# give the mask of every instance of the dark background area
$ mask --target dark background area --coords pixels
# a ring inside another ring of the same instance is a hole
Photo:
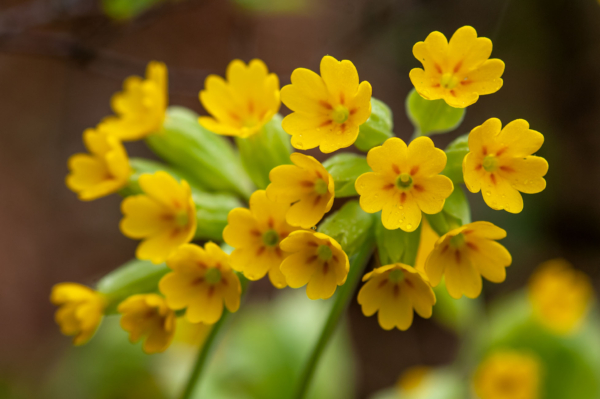
[[[494,42],[492,57],[505,61],[504,87],[494,95],[484,96],[467,110],[465,120],[457,131],[433,138],[439,148],[493,116],[505,123],[523,117],[547,139],[539,154],[549,159],[548,188],[539,195],[525,195],[525,211],[517,215],[487,209],[479,194],[470,196],[474,220],[489,220],[509,231],[504,241],[514,258],[505,284],[485,284],[486,299],[506,294],[524,285],[532,271],[541,261],[562,256],[593,277],[597,289],[600,276],[600,4],[595,0],[397,0],[312,0],[297,11],[270,12],[247,8],[245,1],[193,0],[164,3],[129,21],[114,21],[104,15],[95,0],[0,0],[0,284],[0,377],[36,379],[70,343],[53,323],[53,309],[48,299],[52,285],[66,280],[90,284],[132,257],[136,244],[118,231],[120,198],[113,196],[85,204],[64,186],[68,156],[84,150],[80,134],[110,113],[109,100],[127,75],[142,74],[148,60],[162,60],[169,66],[170,102],[204,113],[197,96],[208,73],[223,75],[230,60],[261,58],[285,86],[294,68],[305,67],[317,71],[320,59],[327,54],[354,61],[361,79],[371,82],[374,95],[393,108],[396,135],[408,141],[413,131],[404,109],[404,101],[412,86],[408,77],[409,69],[421,66],[412,55],[412,46],[437,29],[449,38],[458,27],[469,25]],[[401,370],[416,364],[438,365],[452,361],[458,343],[451,333],[434,322],[416,318],[411,330],[387,332],[380,328],[375,317],[365,318],[354,300],[349,313],[351,337],[357,354],[359,398],[394,383]],[[143,143],[127,144],[130,155],[150,155]],[[253,286],[254,295],[272,293],[266,281]]]

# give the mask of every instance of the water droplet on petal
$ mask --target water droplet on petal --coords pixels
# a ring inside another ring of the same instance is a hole
[[[412,229],[412,225],[411,224],[407,224],[406,227],[409,231],[410,230]]]

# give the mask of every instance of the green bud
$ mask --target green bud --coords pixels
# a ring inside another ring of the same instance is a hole
[[[260,131],[249,137],[245,138],[236,137],[236,142],[244,168],[256,186],[260,189],[265,189],[269,183],[269,173],[274,167],[285,164],[290,164],[291,144],[290,145],[291,136],[284,131],[281,125],[282,118],[278,113],[268,122],[263,127]]]
[[[365,152],[376,146],[380,145],[387,139],[393,136],[393,118],[391,110],[386,104],[379,100],[371,97],[371,115],[367,121],[360,126],[359,134],[357,139],[354,144],[358,149]]]
[[[443,212],[457,219],[458,221],[458,225],[462,225],[467,224],[471,222],[471,215],[469,203],[464,191],[464,189],[460,186],[455,185],[454,190],[451,194],[446,200],[444,205]]]
[[[442,174],[450,178],[456,186],[456,185],[464,183],[463,171],[462,166],[464,158],[469,151],[468,142],[468,133],[459,137],[449,144],[445,150],[447,157],[447,161],[446,166],[442,172]]]
[[[331,215],[324,220],[319,227],[319,231],[335,239],[342,247],[349,257],[352,255],[372,233],[373,216],[361,210],[358,201],[354,200],[346,203],[342,208]]]
[[[235,208],[243,206],[236,197],[230,194],[218,193],[207,193],[196,190],[192,190],[192,194],[196,207],[197,229],[195,235],[195,239],[205,239],[219,241],[223,241],[222,233],[227,223],[227,218],[230,211]]]
[[[456,129],[461,123],[464,118],[466,108],[454,108],[446,104],[443,99],[435,100],[427,100],[422,97],[413,89],[409,94],[406,101],[406,112],[415,129],[414,137],[422,136],[426,136],[437,133],[445,133]]]
[[[355,182],[358,177],[363,174],[371,171],[365,156],[349,153],[341,153],[333,156],[326,160],[323,164],[334,180],[335,188],[335,197],[338,198],[354,196],[358,195],[355,188]]]
[[[420,242],[421,228],[421,224],[414,232],[406,232],[401,229],[391,230],[386,229],[381,222],[381,214],[377,213],[377,219],[375,229],[376,240],[379,253],[379,257],[381,265],[386,265],[396,263],[403,263],[411,266],[415,265],[417,255]]]
[[[226,138],[204,129],[198,122],[198,115],[184,107],[170,107],[167,111],[167,115],[161,131],[147,137],[146,142],[150,149],[167,162],[195,178],[205,188],[210,191],[218,191],[234,193],[248,199],[253,190],[251,182],[242,167],[233,147]]]
[[[106,310],[106,314],[113,314],[117,313],[117,307],[123,300],[132,295],[144,293],[158,292],[158,283],[162,277],[171,270],[164,263],[156,265],[149,261],[138,260],[136,259],[128,262],[106,275],[97,284],[96,290],[105,295],[108,299],[109,303]]]

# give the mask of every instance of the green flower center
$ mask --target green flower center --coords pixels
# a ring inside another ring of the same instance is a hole
[[[453,74],[449,73],[444,73],[441,78],[440,82],[441,86],[445,88],[450,90],[454,88],[458,85],[459,81]]]
[[[332,112],[331,117],[334,122],[338,124],[341,124],[347,121],[349,117],[349,112],[348,108],[342,105],[339,105],[334,108]]]
[[[410,175],[406,173],[401,173],[397,178],[395,183],[397,187],[402,189],[406,189],[411,187],[413,183],[413,179]]]
[[[327,245],[320,245],[317,250],[317,254],[320,259],[324,261],[327,261],[331,259],[333,255],[331,248]]]
[[[206,272],[204,276],[204,280],[209,284],[213,285],[219,283],[221,280],[222,274],[221,276],[221,271],[217,268],[211,268],[206,271]]]
[[[465,243],[465,238],[463,234],[461,233],[455,236],[450,239],[450,245],[454,248],[461,248]]]
[[[275,230],[271,229],[264,233],[262,237],[263,241],[263,243],[267,246],[272,247],[276,246],[279,242],[279,235]]]
[[[326,194],[328,191],[328,186],[326,182],[322,179],[320,178],[316,180],[314,185],[314,189],[317,194],[322,195]]]
[[[402,281],[404,278],[404,273],[403,271],[399,269],[395,269],[390,272],[388,276],[388,280],[393,283],[397,283]]]
[[[189,221],[189,217],[187,213],[188,212],[182,211],[176,214],[174,218],[175,224],[179,227],[185,227],[188,225]]]
[[[496,157],[494,156],[486,156],[483,161],[482,165],[484,169],[488,172],[493,172],[498,169],[498,161]]]

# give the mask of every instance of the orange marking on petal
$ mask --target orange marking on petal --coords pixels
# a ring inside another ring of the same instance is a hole
[[[316,259],[317,261],[318,256],[316,255],[312,255],[314,256],[309,257],[306,262],[308,264],[313,263]]]
[[[384,190],[389,190],[393,188],[394,186],[394,184],[391,184],[391,183],[387,185],[382,188]]]
[[[275,252],[278,257],[282,257],[283,255],[283,253],[279,246],[278,245],[275,249]]]
[[[434,66],[436,69],[438,73],[442,74],[442,70],[440,66],[436,63],[435,62]]]
[[[454,69],[454,73],[457,73],[460,69],[462,65],[462,61],[459,61],[456,65]]]
[[[394,297],[397,297],[399,294],[399,287],[396,283],[393,288],[393,293]]]
[[[413,176],[419,171],[419,165],[418,165],[411,167],[410,175]]]
[[[240,121],[241,120],[240,116],[234,113],[230,112],[229,111],[229,116],[233,119],[237,121]]]
[[[490,178],[493,184],[496,185],[497,185],[497,181],[496,178],[494,174],[490,174]]]
[[[248,105],[248,109],[250,114],[253,114],[254,112],[254,105],[253,101],[250,101]]]
[[[196,279],[192,281],[191,285],[194,286],[201,284],[203,281],[204,283],[204,278],[202,277],[197,279]]]
[[[414,288],[414,284],[407,278],[404,280],[407,285],[412,288]]]
[[[446,245],[441,251],[440,253],[442,254],[446,252],[448,250],[449,246],[450,245]]]
[[[324,122],[320,125],[319,126],[319,127],[323,127],[329,125],[333,122],[332,120],[328,120]]]
[[[464,80],[460,81],[460,84],[463,85],[468,85],[472,83],[474,83],[470,80]]]
[[[330,110],[333,109],[332,105],[325,101],[321,100],[320,99],[319,104],[322,106]]]
[[[472,242],[468,242],[466,243],[468,247],[475,251],[478,251],[478,247],[473,243]]]
[[[221,280],[221,281],[224,286],[228,286],[229,284],[227,279],[223,277]]]
[[[501,148],[498,152],[497,150],[496,156],[499,156],[503,154],[508,148],[509,147],[505,147]]]
[[[450,94],[455,97],[456,97],[456,94],[454,90],[450,90]]]
[[[324,179],[320,171],[316,170],[315,172],[318,177],[319,178],[324,180]]]
[[[430,87],[435,88],[441,87],[440,86],[440,84],[438,83],[436,84],[435,84]]]
[[[340,104],[344,104],[345,100],[345,97],[343,92],[341,93],[340,94]]]
[[[387,279],[384,279],[379,283],[377,288],[381,288],[386,285],[388,281]]]
[[[482,169],[482,164],[478,164],[477,166],[476,164],[475,170],[478,171]]]
[[[514,172],[516,171],[512,168],[508,166],[500,166],[500,168],[502,171],[509,172]]]
[[[400,196],[400,200],[401,204],[405,204],[404,203],[406,200],[406,193],[404,192],[402,192]]]
[[[482,146],[482,151],[484,156],[486,156],[488,153],[487,147],[486,146]]]
[[[329,265],[327,261],[325,263],[324,261],[323,268],[323,274],[327,274],[329,271]]]
[[[392,164],[392,168],[393,170],[396,174],[400,174],[400,170],[399,168],[396,164]]]
[[[339,260],[336,255],[333,255],[332,258],[333,259],[335,263],[339,263]]]
[[[457,263],[460,263],[461,259],[461,255],[460,251],[456,250],[455,253],[455,259]]]
[[[201,262],[196,262],[196,263],[199,267],[204,269],[208,267],[207,266],[205,263]]]
[[[317,206],[321,199],[321,197],[322,196],[318,195],[315,198],[314,202],[313,200],[313,206]]]
[[[356,113],[358,111],[356,110],[358,109],[354,108],[349,111],[349,115],[352,115]]]
[[[250,234],[257,237],[261,236],[261,232],[256,229],[254,229],[250,231]]]
[[[465,230],[461,233],[466,234],[470,234],[475,230],[466,229],[468,230]]]
[[[273,217],[269,217],[268,224],[268,225],[271,229],[272,227],[273,229],[274,223]]]
[[[341,132],[344,133],[346,129],[346,127],[347,127],[345,123],[344,123],[340,125]]]
[[[208,292],[208,296],[209,298],[213,296],[215,292],[215,287],[211,285]]]
[[[320,245],[318,244],[317,243],[313,241],[309,241],[307,244],[308,246],[317,247]]]
[[[422,192],[426,189],[420,185],[416,184],[412,186],[414,187],[414,189],[419,192]]]
[[[266,249],[266,247],[265,246],[261,246],[261,248],[260,246],[256,253],[256,256],[259,256],[263,254]]]
[[[302,180],[304,181],[300,181],[300,185],[304,187],[312,188],[314,186],[314,182],[306,180]]]

